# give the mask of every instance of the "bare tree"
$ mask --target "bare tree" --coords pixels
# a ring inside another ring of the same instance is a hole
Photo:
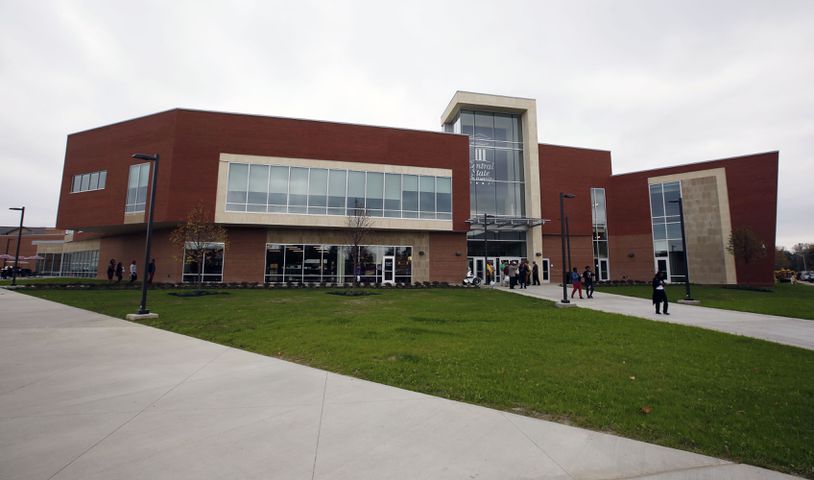
[[[741,260],[747,264],[752,260],[762,258],[766,256],[767,250],[765,245],[757,234],[748,227],[740,227],[732,230],[730,235],[726,249],[730,253],[737,259]]]
[[[170,242],[181,250],[183,265],[194,263],[198,265],[198,285],[203,284],[204,269],[207,259],[214,255],[215,251],[209,247],[214,243],[224,243],[224,250],[228,244],[227,232],[225,228],[213,222],[210,213],[200,204],[190,211],[185,222],[177,226],[170,235]]]
[[[347,225],[347,234],[348,242],[352,247],[351,255],[353,266],[353,271],[354,285],[358,284],[359,280],[358,272],[360,271],[359,267],[360,261],[359,254],[360,246],[365,243],[368,236],[372,229],[373,220],[368,214],[367,210],[357,202],[356,207],[348,210]]]

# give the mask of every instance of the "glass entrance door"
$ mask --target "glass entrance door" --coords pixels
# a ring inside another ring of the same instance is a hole
[[[382,273],[382,283],[391,285],[395,284],[395,256],[383,256]]]

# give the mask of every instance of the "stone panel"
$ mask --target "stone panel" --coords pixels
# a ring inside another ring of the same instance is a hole
[[[713,176],[699,178],[687,179],[681,181],[684,210],[686,237],[686,243],[689,256],[690,281],[694,283],[709,284],[727,284],[723,231],[718,194],[717,178]]]

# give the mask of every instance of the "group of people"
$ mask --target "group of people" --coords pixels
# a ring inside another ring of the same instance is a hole
[[[580,299],[583,299],[583,285],[584,285],[587,298],[592,300],[594,291],[594,274],[592,271],[590,266],[586,266],[581,275],[576,267],[573,268],[569,275],[572,286],[571,299],[578,291]]]
[[[114,259],[111,259],[108,265],[106,274],[109,282],[118,284],[122,281],[124,273],[124,268],[122,262],[118,262]],[[129,268],[129,284],[133,284],[138,278],[136,259],[131,261]],[[147,283],[151,284],[155,275],[156,265],[154,257],[148,265],[147,278]],[[116,278],[114,283],[114,277]]]
[[[540,285],[539,272],[539,268],[536,262],[531,262],[531,266],[526,258],[519,261],[515,260],[509,261],[502,260],[498,266],[499,271],[501,275],[503,284],[511,289],[517,287],[526,289],[529,284],[536,285]],[[497,280],[495,268],[491,260],[486,262],[485,273],[485,282],[488,286]]]

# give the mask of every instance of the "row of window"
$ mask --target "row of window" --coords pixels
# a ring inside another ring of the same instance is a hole
[[[412,246],[384,246],[376,245],[360,246],[356,251],[353,246],[341,245],[307,244],[267,244],[264,281],[268,283],[352,283],[357,276],[360,281],[368,283],[380,283],[387,281],[410,283],[412,278]],[[183,257],[188,259],[183,266],[183,282],[223,282],[224,248],[223,243],[212,243],[205,247],[207,253],[202,256],[194,254],[188,246]],[[354,273],[354,255],[358,255],[359,269]],[[193,258],[203,258],[203,268],[199,263]]]
[[[363,208],[370,217],[415,218],[450,220],[452,211],[451,177],[399,174],[333,169],[230,163],[229,168],[226,210],[234,212],[286,213],[328,215],[353,215],[355,211]]]
[[[654,255],[656,261],[657,269],[666,273],[670,281],[685,281],[686,275],[685,256],[680,221],[680,215],[678,201],[681,197],[680,182],[670,182],[650,185],[650,197]]]
[[[105,189],[107,171],[103,170],[95,172],[74,175],[72,179],[71,189],[71,193],[75,193],[98,190]]]

